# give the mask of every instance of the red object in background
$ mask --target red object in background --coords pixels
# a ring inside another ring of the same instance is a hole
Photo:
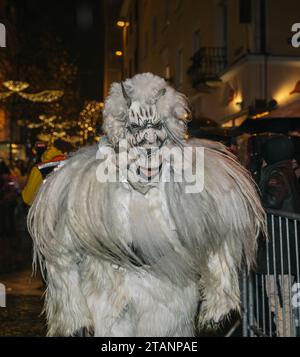
[[[34,148],[42,148],[46,149],[47,148],[47,144],[44,142],[38,142],[40,141],[36,142],[34,146],[36,147]]]

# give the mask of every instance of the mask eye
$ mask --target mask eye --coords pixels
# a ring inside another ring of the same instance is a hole
[[[133,122],[130,126],[131,129],[138,129],[139,127],[140,126],[134,123]]]
[[[156,124],[152,127],[155,129],[161,130],[162,126],[162,122],[161,124],[160,122]]]

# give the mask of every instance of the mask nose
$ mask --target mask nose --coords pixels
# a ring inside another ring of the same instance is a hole
[[[156,142],[157,136],[155,132],[152,128],[145,130],[145,134],[144,137],[146,141],[150,144],[154,144]]]

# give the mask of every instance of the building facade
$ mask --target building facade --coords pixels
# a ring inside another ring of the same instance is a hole
[[[17,40],[15,24],[15,17],[14,4],[10,3],[6,0],[0,0],[0,23],[3,27],[5,32],[5,41],[2,42],[6,44],[3,48],[0,44],[0,92],[5,90],[2,84],[9,76],[12,70],[10,62],[10,59],[15,57],[18,44],[17,45]],[[7,149],[5,144],[1,145],[1,143],[5,143],[8,142],[10,135],[9,120],[9,116],[6,107],[0,98],[0,143],[1,151]]]
[[[103,91],[103,95],[104,99],[107,96],[111,83],[115,82],[119,82],[122,78],[122,66],[123,68],[122,58],[115,55],[116,50],[122,50],[122,39],[120,30],[116,24],[118,20],[121,7],[121,0],[103,0],[103,9],[105,25],[104,36],[104,70]]]
[[[277,106],[283,106],[300,99],[299,91],[294,91],[297,83],[300,79],[300,48],[293,47],[291,39],[293,35],[292,26],[300,21],[300,2],[296,0],[277,1],[261,0],[123,0],[119,16],[126,24],[119,33],[119,37],[122,41],[122,78],[130,77],[136,73],[148,71],[164,77],[174,86],[189,97],[196,118],[210,118],[225,126],[237,125],[249,115],[264,115]]]

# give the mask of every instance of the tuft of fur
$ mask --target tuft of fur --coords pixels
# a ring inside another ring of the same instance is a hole
[[[186,127],[185,123],[190,113],[186,97],[182,94],[176,91],[167,84],[165,80],[150,73],[145,73],[136,75],[131,79],[127,79],[124,83],[126,90],[133,101],[138,101],[141,103],[145,103],[162,89],[165,88],[166,92],[157,104],[157,109],[161,117],[165,127],[172,139],[179,141],[183,141],[186,134]],[[120,140],[126,138],[126,125],[128,106],[122,94],[121,83],[113,83],[110,89],[109,96],[106,98],[103,113],[104,118],[103,129],[106,133],[110,142],[116,147]]]
[[[185,193],[186,182],[160,182],[146,193],[141,193],[125,182],[105,183],[97,181],[96,172],[99,162],[96,146],[84,148],[71,157],[63,167],[50,175],[42,186],[30,210],[28,217],[28,227],[34,242],[35,262],[39,261],[42,269],[46,268],[48,284],[45,303],[49,336],[71,335],[80,328],[94,329],[96,336],[193,336],[195,318],[199,327],[212,322],[219,323],[232,310],[238,310],[240,302],[238,278],[243,259],[249,267],[255,260],[256,238],[260,230],[264,228],[264,213],[254,184],[248,173],[222,145],[200,140],[184,141],[181,115],[186,109],[185,98],[167,86],[166,94],[159,103],[159,111],[170,129],[169,145],[181,148],[189,145],[203,147],[205,156],[204,169],[205,180],[204,191],[197,193]],[[126,104],[119,84],[113,84],[104,108],[104,125],[109,141],[113,146],[126,135]],[[124,82],[131,97],[140,101],[145,100],[166,85],[163,79],[144,73]],[[201,308],[197,317],[198,300],[202,300]]]

